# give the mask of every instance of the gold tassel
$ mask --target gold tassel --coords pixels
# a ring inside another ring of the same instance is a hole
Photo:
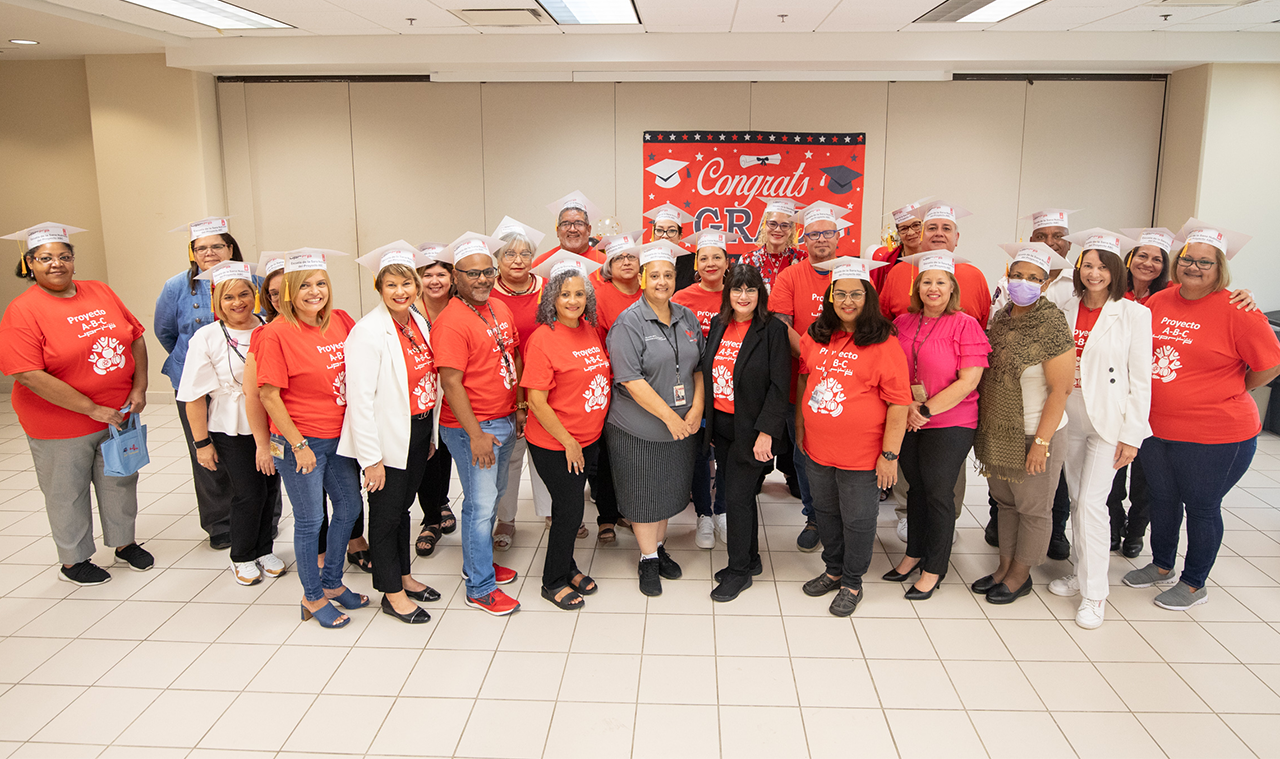
[[[188,249],[189,263],[195,263],[196,260],[194,256],[193,246],[193,242],[189,242]]]
[[[20,259],[20,270],[23,277],[26,277],[30,276],[30,270],[26,263],[26,256],[27,255],[23,254]]]

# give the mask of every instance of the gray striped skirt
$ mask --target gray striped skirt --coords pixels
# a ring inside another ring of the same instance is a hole
[[[605,434],[620,514],[633,522],[651,523],[669,519],[684,510],[690,501],[693,472],[702,436],[697,434],[679,441],[653,442],[636,437],[611,424],[606,424]]]

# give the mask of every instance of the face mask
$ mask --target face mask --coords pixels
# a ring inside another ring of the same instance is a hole
[[[1023,280],[1008,280],[1008,293],[1010,298],[1013,303],[1019,306],[1024,307],[1030,306],[1037,302],[1041,295],[1041,291],[1039,285]]]

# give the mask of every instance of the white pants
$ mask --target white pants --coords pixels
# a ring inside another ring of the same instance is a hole
[[[1084,598],[1103,601],[1109,594],[1108,578],[1111,532],[1107,501],[1115,474],[1114,459],[1116,444],[1107,442],[1099,436],[1088,417],[1082,393],[1077,389],[1067,399],[1067,449],[1063,467],[1070,497],[1073,535],[1071,543],[1071,557]]]
[[[515,522],[517,513],[520,480],[524,466],[528,447],[524,437],[520,437],[515,440],[508,469],[508,487],[503,497],[497,504],[496,517],[498,521]],[[536,515],[540,517],[551,517],[551,497],[549,491],[539,476],[530,458],[529,469]]]

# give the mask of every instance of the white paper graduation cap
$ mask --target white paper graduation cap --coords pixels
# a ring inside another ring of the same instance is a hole
[[[887,215],[893,218],[894,225],[901,225],[910,223],[918,218],[912,212],[929,202],[931,198],[927,197],[893,210]]]
[[[841,219],[849,213],[849,209],[831,204],[824,201],[817,201],[795,215],[792,220],[798,224],[807,225],[820,221],[829,221],[838,224]]]
[[[1079,247],[1082,251],[1087,250],[1100,250],[1110,252],[1122,256],[1135,245],[1135,241],[1126,236],[1101,228],[1096,227],[1075,234],[1067,235],[1064,239]]]
[[[327,270],[327,259],[332,256],[347,256],[347,254],[336,250],[304,247],[297,249],[291,250],[284,253],[285,261],[284,269],[286,273],[307,270]]]
[[[228,217],[211,216],[176,227],[168,231],[173,233],[187,228],[191,241],[207,236],[227,234],[229,229]]]
[[[262,251],[256,271],[257,276],[264,278],[275,272],[283,269],[285,265],[285,253],[278,251]]]
[[[805,208],[805,204],[799,203],[793,199],[789,198],[760,198],[765,204],[764,216],[776,213],[784,214],[790,217],[794,217],[798,210]]]
[[[574,209],[585,213],[590,221],[602,218],[598,207],[579,191],[576,190],[547,205],[548,210],[558,219],[560,214],[567,209]]]
[[[815,268],[831,272],[832,282],[845,279],[858,279],[870,282],[870,271],[889,264],[885,262],[847,256],[842,256],[823,262],[814,264]]]
[[[690,162],[667,158],[648,166],[645,170],[654,175],[657,186],[663,188],[672,188],[678,185],[682,177],[682,171]]]
[[[430,264],[430,259],[407,241],[398,240],[392,243],[380,247],[356,259],[356,263],[360,264],[376,275],[388,265],[399,264],[415,269]]]
[[[1137,241],[1138,246],[1152,245],[1159,248],[1166,253],[1170,252],[1173,243],[1176,236],[1174,232],[1165,228],[1121,228],[1122,234]]]
[[[654,222],[662,220],[669,220],[683,226],[684,224],[694,221],[693,217],[682,209],[675,205],[670,203],[664,203],[642,214]]]
[[[916,217],[925,222],[936,219],[950,220],[954,224],[960,219],[971,215],[969,211],[961,207],[940,200],[936,200],[923,205],[911,212]]]
[[[1047,274],[1053,271],[1070,268],[1070,263],[1046,244],[1041,242],[1026,242],[1024,243],[1016,243],[1000,244],[1000,248],[1013,259],[1011,263],[1024,262],[1029,262],[1044,270]]]
[[[637,230],[629,233],[612,235],[602,238],[596,247],[605,253],[605,262],[610,260],[618,255],[629,252],[633,253],[637,252],[642,243],[643,230]]]
[[[491,237],[501,240],[508,234],[517,233],[527,237],[533,244],[535,252],[545,237],[545,233],[539,231],[508,216],[504,216],[501,222],[497,225]]]
[[[695,251],[705,247],[715,247],[727,252],[729,244],[741,242],[741,236],[737,233],[714,229],[706,229],[686,236],[680,242]]]
[[[601,264],[586,257],[563,250],[559,250],[532,270],[534,274],[547,278],[552,278],[564,271],[572,269],[577,271],[582,276],[586,277],[601,267]]]
[[[468,231],[453,241],[442,251],[434,257],[435,261],[453,264],[469,256],[476,255],[487,255],[493,264],[497,266],[497,260],[495,254],[502,246],[502,241],[489,237]]]
[[[968,259],[951,253],[945,250],[936,250],[911,255],[899,258],[899,261],[904,261],[915,267],[920,271],[943,270],[955,275],[957,263],[967,263]]]
[[[678,257],[690,254],[689,250],[664,239],[645,244],[641,247],[639,258],[642,267],[652,262],[659,261],[665,261],[674,265]]]
[[[1206,243],[1220,250],[1229,261],[1253,238],[1248,235],[1218,226],[1210,225],[1192,217],[1183,226],[1175,238],[1174,245],[1178,247],[1192,243]]]
[[[0,239],[4,239],[25,241],[24,252],[44,244],[57,242],[69,244],[69,235],[85,231],[87,230],[55,222],[45,222],[4,236]]]
[[[1018,220],[1031,222],[1033,232],[1046,227],[1061,227],[1069,230],[1069,215],[1080,212],[1080,209],[1061,209],[1051,208],[1034,212]]]
[[[254,273],[252,265],[248,263],[228,260],[220,262],[194,277],[201,280],[211,280],[214,287],[225,281],[233,279],[242,279],[252,282]]]

